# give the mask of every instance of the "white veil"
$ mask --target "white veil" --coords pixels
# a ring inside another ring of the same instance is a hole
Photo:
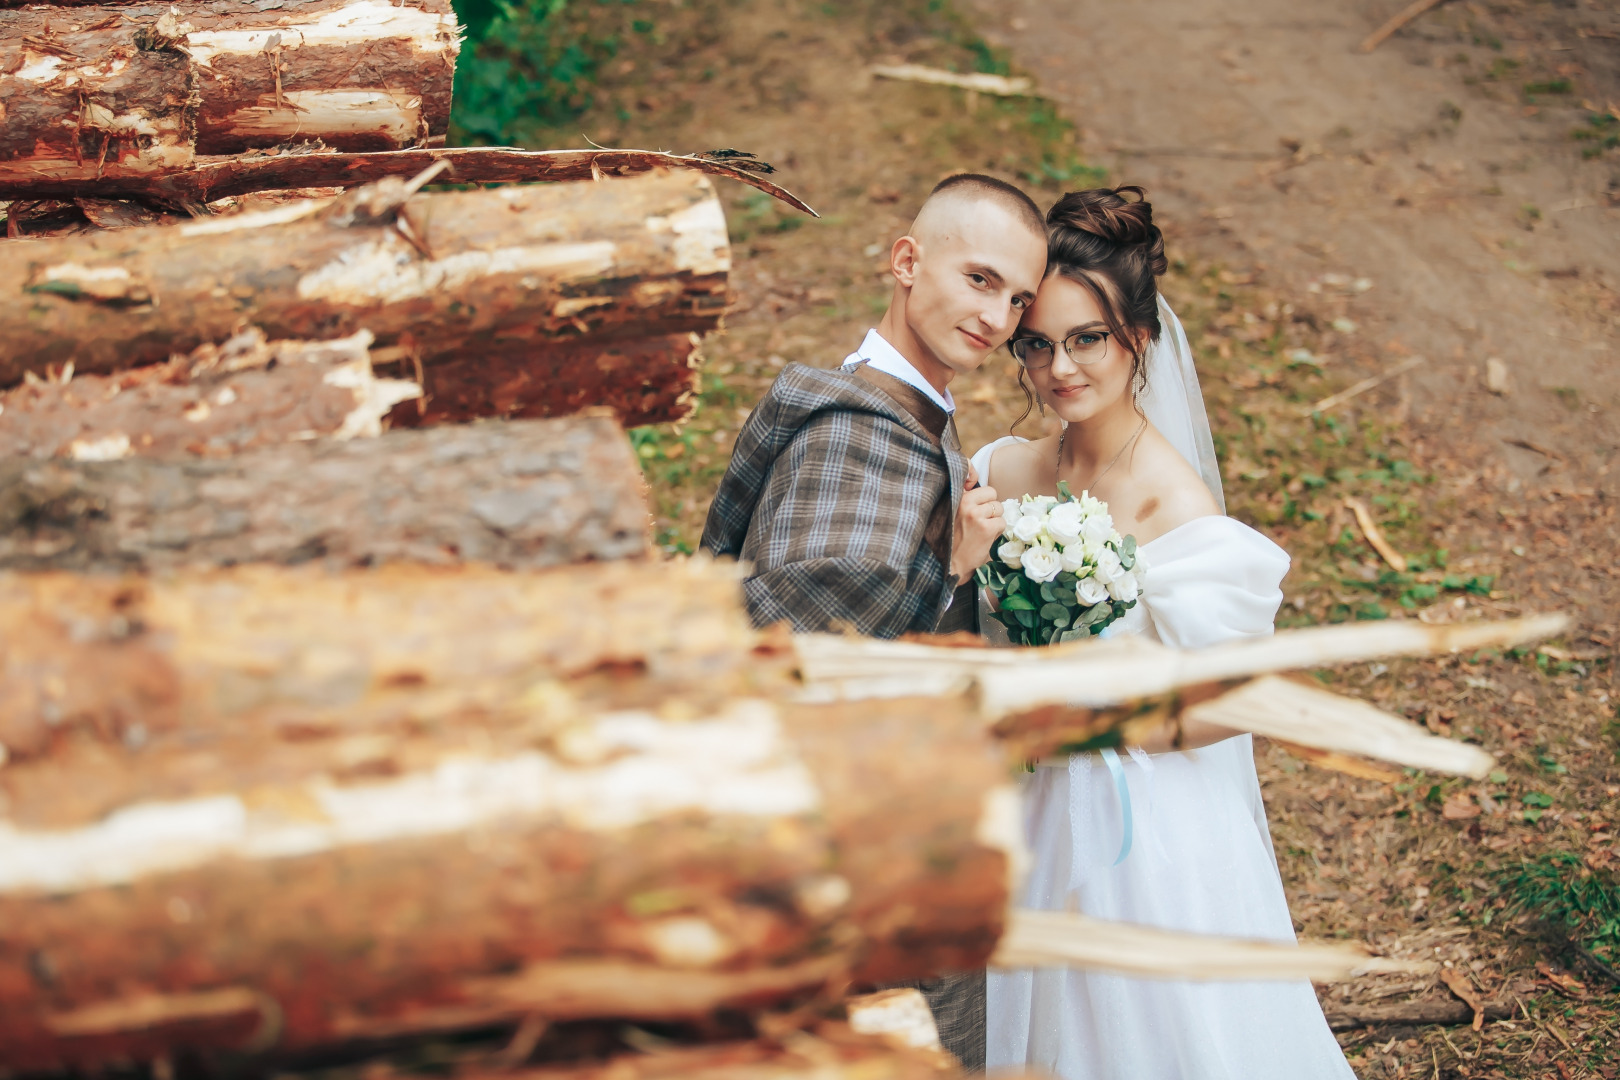
[[[1192,354],[1181,323],[1161,294],[1157,302],[1161,325],[1161,338],[1150,346],[1146,360],[1146,389],[1137,401],[1145,416],[1199,473],[1224,515],[1226,505],[1210,427]]]

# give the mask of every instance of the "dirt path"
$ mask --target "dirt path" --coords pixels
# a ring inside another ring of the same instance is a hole
[[[1117,179],[1143,183],[1174,218],[1206,228],[1183,230],[1207,256],[1259,269],[1283,291],[1302,294],[1329,273],[1372,280],[1375,289],[1358,305],[1356,354],[1375,367],[1409,350],[1430,360],[1411,380],[1425,437],[1449,439],[1478,466],[1497,458],[1529,485],[1549,459],[1504,440],[1536,443],[1571,458],[1580,483],[1605,475],[1620,438],[1620,310],[1612,290],[1620,280],[1620,171],[1611,160],[1581,158],[1584,142],[1570,138],[1591,113],[1577,101],[1612,102],[1620,50],[1613,36],[1620,18],[1606,10],[1542,7],[1534,19],[1492,18],[1473,3],[1431,13],[1369,56],[1353,47],[1398,5],[1384,2],[1160,0],[1124,5],[1085,0],[1059,5],[1014,0],[977,6],[982,32],[1007,46],[1084,131],[1082,149]],[[1484,389],[1485,362],[1501,357],[1511,376],[1507,395],[1495,396]],[[1569,94],[1529,94],[1521,87],[1558,84],[1560,69],[1574,76]]]

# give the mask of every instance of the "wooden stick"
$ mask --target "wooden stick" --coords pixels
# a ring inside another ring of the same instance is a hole
[[[1424,363],[1425,357],[1412,357],[1381,374],[1363,379],[1344,390],[1328,396],[1301,411],[1300,415],[1307,418],[1315,414],[1328,412],[1339,405],[1391,379]]]
[[[1444,2],[1444,0],[1415,0],[1410,5],[1391,18],[1361,42],[1357,51],[1364,53],[1370,53],[1384,41],[1422,14]]]
[[[1470,1023],[1474,1011],[1463,1002],[1448,1000],[1421,1000],[1404,1003],[1359,1005],[1352,1003],[1333,1003],[1325,1011],[1330,1028],[1335,1031],[1343,1031],[1365,1026],[1388,1024],[1413,1026],[1434,1024],[1451,1025]],[[1514,1014],[1515,1006],[1513,1001],[1487,1002],[1484,1015],[1488,1019],[1508,1019]]]
[[[1319,749],[1273,738],[1274,743],[1289,753],[1310,764],[1358,778],[1385,783],[1395,783],[1403,778],[1403,774],[1380,767],[1370,762],[1344,754]]]
[[[1010,913],[1007,930],[990,962],[993,968],[1064,967],[1111,972],[1147,978],[1206,980],[1289,980],[1336,981],[1367,974],[1430,972],[1435,964],[1375,957],[1355,946],[1247,940],[1200,935],[1092,918],[1079,913],[1017,909]]]
[[[902,65],[876,65],[870,69],[873,74],[882,78],[947,86],[1000,96],[1031,96],[1033,81],[1023,77],[1010,78],[992,74],[977,73],[965,75],[923,65],[906,64]]]
[[[1390,545],[1381,532],[1364,502],[1354,497],[1346,497],[1342,504],[1352,512],[1363,535],[1369,544],[1391,568],[1400,573],[1405,573],[1408,565],[1406,559]]]

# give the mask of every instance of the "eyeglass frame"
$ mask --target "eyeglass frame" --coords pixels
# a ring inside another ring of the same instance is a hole
[[[1066,354],[1072,362],[1082,366],[1087,366],[1101,360],[1106,353],[1108,340],[1113,334],[1113,330],[1082,329],[1066,336],[1061,343]],[[1056,349],[1052,349],[1052,360],[1037,367],[1032,367],[1019,355],[1018,347],[1021,342],[1036,340],[1047,340],[1035,335],[1022,336],[1009,342],[1008,347],[1015,359],[1024,370],[1043,370],[1055,361]],[[1097,352],[1097,355],[1082,359],[1070,345],[1071,340],[1083,335],[1097,335],[1103,340],[1085,353]]]

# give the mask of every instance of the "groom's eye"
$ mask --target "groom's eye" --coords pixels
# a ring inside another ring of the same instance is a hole
[[[974,285],[978,287],[983,287],[988,284],[987,280],[983,275],[975,273],[970,273],[969,276]]]

